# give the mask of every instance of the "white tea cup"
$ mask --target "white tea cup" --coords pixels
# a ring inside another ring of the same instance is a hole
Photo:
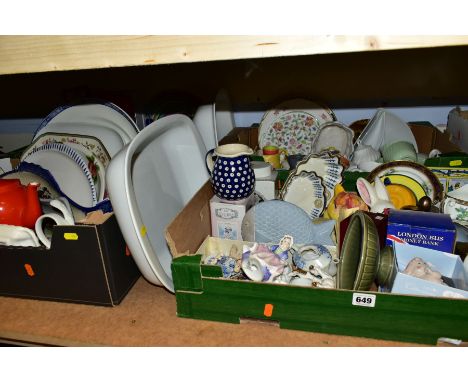
[[[36,221],[35,225],[35,229],[37,236],[42,243],[46,246],[46,248],[50,249],[51,243],[51,237],[48,237],[44,231],[44,222],[49,219],[53,221],[55,225],[74,225],[71,222],[59,214],[55,213],[49,213],[40,216]]]

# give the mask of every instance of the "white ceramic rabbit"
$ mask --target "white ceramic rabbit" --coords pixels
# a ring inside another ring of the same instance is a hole
[[[395,209],[395,207],[390,200],[389,195],[384,185],[380,179],[377,176],[374,181],[374,186],[371,185],[366,179],[362,178],[357,178],[356,185],[360,196],[366,204],[370,207],[370,211],[376,213],[382,213],[386,208]]]

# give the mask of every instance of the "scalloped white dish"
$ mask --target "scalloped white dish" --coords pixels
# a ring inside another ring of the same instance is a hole
[[[296,205],[306,212],[311,219],[318,218],[322,213],[325,207],[325,188],[322,184],[321,178],[316,173],[304,171],[288,178],[280,193],[280,199]]]
[[[106,180],[110,197],[116,217],[126,242],[137,265],[145,278],[153,284],[162,285],[173,292],[174,288],[171,270],[172,257],[165,239],[164,232],[167,226],[209,178],[205,164],[205,148],[200,135],[191,119],[184,115],[175,114],[157,120],[146,127],[123,149],[112,159],[106,174]]]
[[[342,181],[343,165],[338,164],[339,158],[337,157],[320,157],[311,153],[309,156],[300,161],[293,172],[299,174],[304,171],[309,172],[315,172],[318,176],[322,178],[325,187],[326,207],[329,204],[334,194],[334,189],[336,185]]]

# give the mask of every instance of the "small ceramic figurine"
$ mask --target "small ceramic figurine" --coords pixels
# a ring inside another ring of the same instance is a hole
[[[254,281],[259,281],[274,282],[272,281],[282,282],[280,277],[288,266],[289,250],[293,244],[293,237],[289,235],[285,235],[280,241],[278,245],[274,245],[270,247],[264,244],[256,243],[251,247],[245,245],[243,250],[241,267],[248,278]]]
[[[241,261],[239,251],[237,246],[233,244],[230,249],[229,255],[225,254],[220,250],[218,245],[209,244],[207,247],[208,256],[204,259],[204,264],[209,265],[217,265],[221,267],[224,278],[236,278],[241,272],[241,266],[240,268]]]
[[[423,279],[427,281],[443,284],[442,276],[440,272],[431,269],[428,263],[426,263],[422,258],[416,257],[409,262],[407,266],[403,272],[408,275],[416,277]]]
[[[376,213],[383,213],[387,209],[395,209],[395,207],[391,201],[387,191],[385,187],[380,178],[376,177],[374,181],[374,186],[371,185],[366,179],[362,178],[357,178],[356,184],[359,194],[366,204],[370,207],[370,211]]]
[[[334,196],[329,204],[325,213],[323,217],[340,221],[344,219],[352,214],[358,210],[369,211],[368,207],[364,201],[354,192],[350,192],[346,191],[341,184],[336,184],[334,191]]]
[[[298,285],[332,289],[335,288],[335,279],[330,275],[321,269],[317,267],[311,266],[308,272],[295,271],[290,273],[291,279],[291,285]]]

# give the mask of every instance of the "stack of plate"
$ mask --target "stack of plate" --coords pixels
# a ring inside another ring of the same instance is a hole
[[[71,106],[62,106],[54,110],[44,119],[34,135],[32,143],[23,153],[20,159],[22,163],[32,163],[50,172],[61,191],[75,206],[86,210],[94,207],[107,198],[107,193],[105,173],[112,157],[118,152],[137,135],[138,131],[135,123],[122,109],[111,103],[94,103]]]

